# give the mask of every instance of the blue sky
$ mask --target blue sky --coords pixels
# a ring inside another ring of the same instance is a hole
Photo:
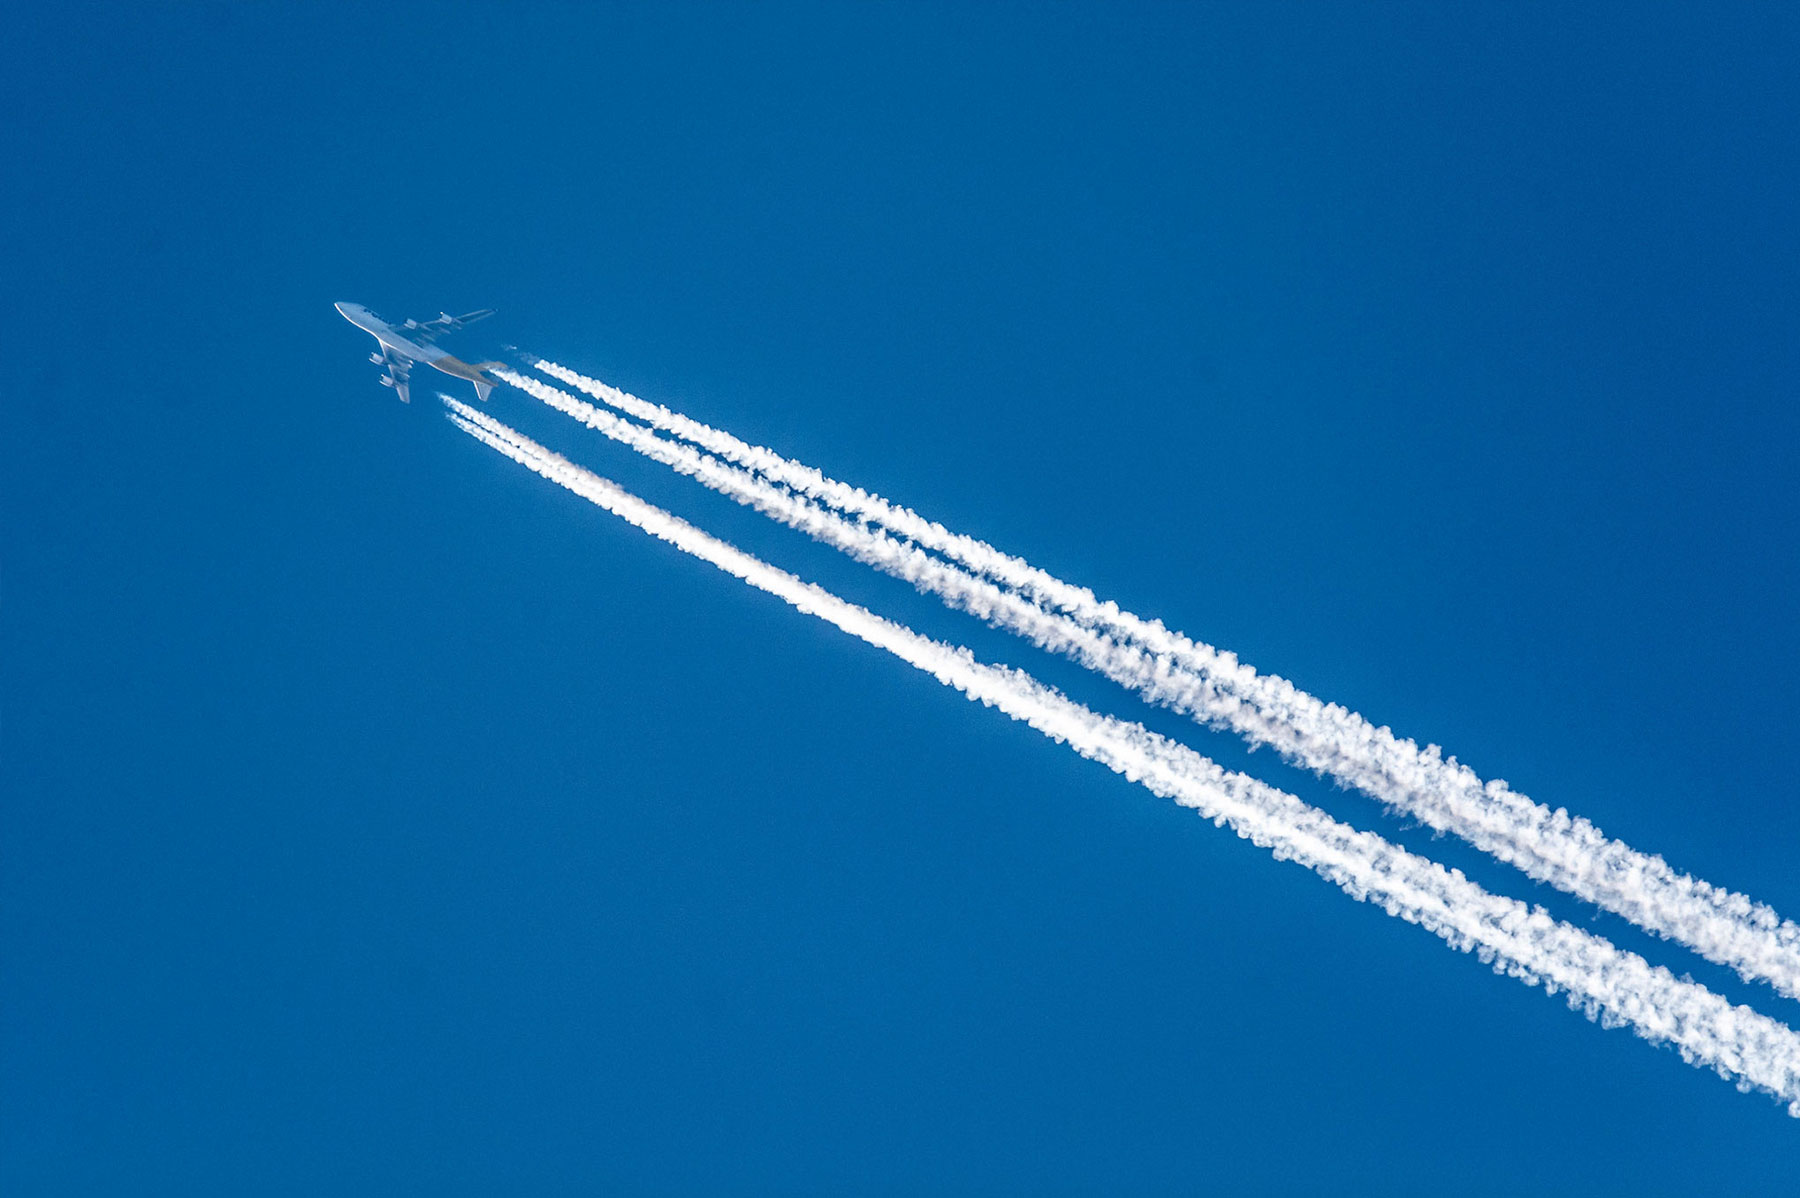
[[[1095,6],[391,7],[333,14],[294,6],[68,6],[15,17],[4,94],[7,368],[0,515],[0,1181],[8,1193],[393,1191],[688,1192],[1786,1192],[1800,1164],[1800,1123],[1621,1031],[1608,1031],[862,646],[638,534],[468,442],[438,417],[426,374],[398,406],[332,300],[402,315],[500,309],[450,346],[475,357],[516,343],[873,487],[1428,742],[1708,879],[1800,914],[1795,784],[1800,307],[1800,22],[1788,7]],[[499,393],[493,412],[784,567],[1195,745],[1785,1019],[1800,1008],[1219,735],[1197,731]]]

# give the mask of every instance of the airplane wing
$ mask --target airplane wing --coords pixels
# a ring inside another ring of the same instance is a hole
[[[469,324],[495,314],[493,309],[472,311],[458,318],[442,312],[439,317],[429,321],[407,320],[402,329],[411,339],[420,344],[428,344],[444,333],[455,331]]]
[[[409,381],[411,362],[395,353],[382,346],[381,357],[388,371],[381,381],[385,385],[394,389],[398,398],[404,403],[410,403],[410,390]]]

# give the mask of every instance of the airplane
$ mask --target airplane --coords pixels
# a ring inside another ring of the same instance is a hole
[[[409,374],[414,362],[425,362],[440,371],[473,382],[479,400],[486,401],[496,384],[483,376],[484,371],[503,366],[503,362],[491,361],[471,365],[452,356],[433,344],[437,337],[494,314],[493,309],[479,310],[455,318],[444,312],[436,319],[424,322],[408,319],[398,326],[390,324],[359,303],[339,302],[334,307],[351,323],[376,337],[380,349],[369,356],[372,363],[387,366],[387,372],[380,381],[385,386],[393,388],[401,402],[410,402]]]

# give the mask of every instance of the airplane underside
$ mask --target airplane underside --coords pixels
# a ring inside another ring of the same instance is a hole
[[[480,401],[487,400],[496,384],[482,372],[503,366],[501,362],[491,361],[470,365],[431,345],[435,337],[491,315],[491,308],[456,317],[444,314],[432,322],[406,321],[402,329],[397,329],[362,305],[342,301],[334,306],[345,318],[377,339],[380,351],[370,356],[372,361],[387,368],[380,382],[394,390],[401,402],[410,402],[410,370],[415,363],[425,362],[441,372],[471,382]]]

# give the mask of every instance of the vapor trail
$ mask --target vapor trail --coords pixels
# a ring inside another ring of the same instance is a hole
[[[1466,766],[1432,746],[1422,747],[1336,704],[1327,704],[1278,676],[1262,675],[1233,655],[1136,615],[974,538],[958,534],[903,507],[800,463],[550,362],[537,359],[534,367],[599,399],[610,406],[693,443],[792,492],[856,518],[839,522],[849,530],[879,525],[1003,587],[1053,619],[1048,624],[995,597],[925,571],[918,562],[868,540],[857,555],[961,606],[1079,660],[1155,701],[1211,727],[1232,729],[1252,744],[1272,746],[1284,759],[1358,789],[1440,831],[1451,832],[1532,877],[1633,921],[1751,979],[1765,981],[1787,996],[1800,998],[1800,927],[1763,903],[1675,870],[1662,859],[1608,837],[1590,821],[1533,801],[1497,779],[1485,782]],[[509,371],[503,377],[595,427],[594,408],[557,391],[566,403],[547,398],[543,385]],[[805,530],[826,540],[814,522]]]
[[[981,663],[966,649],[934,641],[763,562],[561,457],[469,406],[445,397],[454,424],[481,442],[656,537],[893,655],[985,705],[996,708],[1154,792],[1191,808],[1282,858],[1300,862],[1355,897],[1428,929],[1454,947],[1475,952],[1497,971],[1566,995],[1570,1005],[1609,1026],[1628,1024],[1645,1039],[1672,1044],[1691,1064],[1711,1068],[1743,1089],[1762,1089],[1787,1103],[1790,1114],[1800,1118],[1800,1038],[1791,1029],[1590,934],[1523,904],[1485,891],[1461,874],[1337,821],[1286,793],[1220,766],[1187,748],[1136,725],[1092,712],[1020,671]]]

